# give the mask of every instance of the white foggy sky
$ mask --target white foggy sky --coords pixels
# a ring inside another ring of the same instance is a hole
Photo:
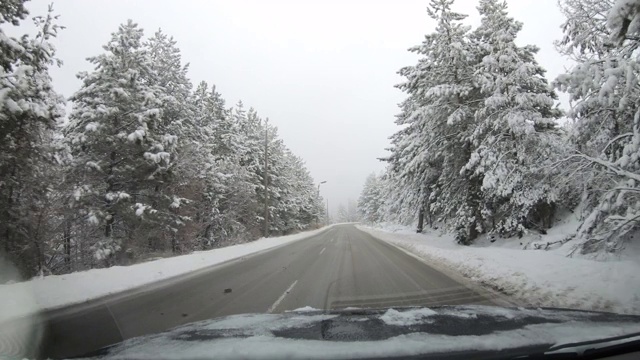
[[[55,42],[63,67],[52,71],[55,87],[67,98],[81,86],[75,73],[92,69],[85,59],[99,53],[119,24],[131,18],[150,35],[159,28],[176,39],[184,60],[190,63],[190,77],[194,85],[203,80],[216,85],[229,106],[240,100],[276,125],[287,146],[304,159],[316,182],[327,181],[321,188],[321,195],[329,199],[332,215],[339,204],[358,197],[366,176],[373,171],[380,172],[385,166],[376,158],[385,156],[389,136],[397,130],[393,120],[405,95],[393,87],[402,80],[396,73],[403,66],[415,64],[417,58],[405,49],[420,43],[426,33],[433,31],[434,24],[425,11],[429,0],[251,0],[201,1],[115,0],[105,1],[66,0],[54,2],[55,12],[61,15],[59,23],[66,27]],[[525,24],[519,39],[520,44],[534,44],[541,48],[537,60],[547,69],[550,80],[562,72],[567,63],[554,49],[553,42],[561,37],[560,25],[563,19],[555,0],[508,0],[511,15]],[[457,0],[456,10],[470,15],[469,24],[477,25],[476,0]],[[48,1],[33,0],[27,4],[32,16],[45,14]]]

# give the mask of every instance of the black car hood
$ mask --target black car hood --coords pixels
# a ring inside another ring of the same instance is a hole
[[[375,310],[350,309],[328,312],[306,308],[282,314],[252,314],[231,316],[184,325],[163,333],[131,339],[89,355],[90,358],[111,359],[130,359],[261,358],[267,359],[298,358],[359,358],[433,356],[440,358],[510,358],[527,354],[540,354],[553,352],[574,351],[575,344],[604,339],[617,340],[631,336],[640,337],[640,316],[568,310],[538,308],[534,309],[479,306],[444,306],[432,308],[417,307]]]

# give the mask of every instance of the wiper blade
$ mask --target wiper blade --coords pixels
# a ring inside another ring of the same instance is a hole
[[[544,354],[547,355],[551,355],[565,353],[573,353],[580,355],[601,349],[605,349],[620,345],[628,345],[640,349],[640,332],[636,332],[629,334],[601,339],[579,342],[556,345],[549,348]]]

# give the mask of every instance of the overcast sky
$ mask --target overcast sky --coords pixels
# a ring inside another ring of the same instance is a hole
[[[367,174],[385,168],[376,158],[385,156],[389,136],[396,131],[394,119],[404,95],[393,86],[403,80],[395,73],[403,66],[415,64],[417,58],[405,49],[420,43],[425,34],[434,30],[434,24],[425,11],[429,0],[299,0],[157,1],[115,0],[103,1],[66,0],[53,3],[64,27],[55,43],[64,65],[52,72],[56,89],[68,98],[81,86],[75,73],[92,69],[85,59],[98,54],[120,24],[131,18],[149,35],[160,28],[177,40],[185,62],[190,62],[190,77],[194,85],[203,80],[216,85],[230,106],[240,100],[276,125],[287,146],[304,159],[316,182],[325,181],[320,193],[329,200],[332,213],[340,203],[357,198]],[[538,45],[541,49],[537,60],[547,69],[550,80],[562,72],[567,63],[554,49],[553,41],[560,38],[563,18],[554,0],[508,0],[511,15],[525,24],[518,43]],[[469,24],[477,25],[476,0],[457,0],[456,10],[470,15]],[[33,15],[45,14],[48,1],[34,0],[27,5]]]

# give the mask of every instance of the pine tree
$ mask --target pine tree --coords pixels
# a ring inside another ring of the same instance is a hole
[[[190,204],[194,195],[191,187],[186,185],[190,183],[194,175],[193,159],[199,155],[195,150],[193,143],[199,140],[199,129],[194,121],[195,117],[191,91],[192,85],[187,76],[188,65],[182,65],[180,51],[175,40],[159,30],[143,44],[149,53],[150,67],[155,79],[155,83],[162,92],[160,108],[162,112],[162,116],[156,124],[155,131],[172,140],[169,144],[162,144],[171,154],[171,163],[167,170],[162,172],[158,180],[159,186],[154,187],[155,207],[165,214],[163,221],[167,231],[166,235],[170,240],[171,250],[175,253],[192,247],[184,242],[191,241],[192,234],[187,233],[184,225],[191,220],[194,212]]]
[[[432,191],[442,171],[441,163],[435,155],[435,143],[428,143],[431,136],[426,119],[422,118],[418,104],[417,96],[412,95],[401,104],[402,112],[396,118],[396,124],[405,127],[391,137],[391,155],[384,159],[389,165],[386,170],[385,203],[384,211],[386,220],[409,224],[415,221],[415,216],[421,211],[428,211],[433,200]]]
[[[372,173],[367,178],[357,204],[358,211],[363,220],[370,223],[377,223],[383,221],[380,216],[384,201],[383,196],[381,179],[374,173]]]
[[[582,2],[568,1],[563,2],[563,11],[568,18],[564,26],[565,36],[558,46],[578,62],[577,66],[556,80],[556,86],[569,93],[575,105],[569,115],[574,121],[573,138],[579,152],[569,158],[571,164],[581,176],[587,208],[587,215],[577,234],[580,241],[579,249],[584,252],[619,251],[633,236],[639,225],[640,211],[638,193],[640,162],[640,124],[638,76],[640,69],[638,62],[635,18],[637,11],[633,1],[599,2],[590,0]],[[585,37],[582,21],[588,21],[594,30]],[[608,12],[608,20],[601,15]]]
[[[640,32],[640,24],[637,22],[640,17],[640,0],[616,0],[608,13],[607,24],[611,31],[611,37],[621,45],[622,45],[625,40],[637,41],[636,37]]]
[[[394,140],[394,151],[401,151],[390,158],[401,160],[405,165],[402,169],[394,170],[393,176],[399,176],[410,185],[404,191],[415,198],[414,205],[419,209],[427,207],[455,230],[460,243],[470,243],[484,230],[481,217],[481,183],[476,175],[469,171],[464,171],[463,167],[471,157],[471,135],[474,119],[473,115],[479,92],[473,81],[473,49],[469,40],[469,28],[460,22],[467,16],[452,11],[453,0],[431,0],[428,13],[437,23],[435,32],[426,36],[422,44],[410,50],[422,56],[418,65],[401,69],[400,74],[408,79],[398,87],[409,94],[409,100],[405,104],[399,123],[409,125],[407,129],[402,130]],[[421,194],[417,199],[414,194]]]
[[[527,227],[535,226],[542,230],[550,227],[555,204],[558,200],[558,192],[547,169],[552,163],[561,140],[555,121],[562,113],[553,106],[557,96],[550,89],[544,76],[545,70],[534,61],[537,48],[533,46],[516,46],[515,40],[522,27],[521,23],[508,16],[506,3],[498,0],[480,0],[478,8],[481,18],[481,25],[473,32],[473,42],[479,51],[477,64],[474,68],[475,82],[481,86],[482,103],[475,113],[475,123],[471,137],[473,149],[469,162],[465,166],[464,171],[470,172],[482,182],[482,219],[491,221],[491,230],[504,235],[523,234]]]
[[[55,22],[51,6],[47,16],[34,18],[39,32],[34,38],[25,35],[18,39],[5,35],[5,26],[18,26],[27,15],[23,1],[11,0],[0,4],[0,247],[27,277],[42,272],[46,266],[43,240],[45,229],[43,225],[43,210],[49,194],[49,168],[53,166],[53,150],[50,146],[54,128],[64,115],[64,99],[54,91],[48,71],[50,66],[61,63],[55,58],[55,50],[50,42],[61,28]]]
[[[228,115],[224,105],[224,101],[214,88],[210,90],[207,82],[200,82],[193,96],[194,108],[194,119],[195,125],[198,130],[196,138],[191,143],[193,157],[189,162],[195,173],[191,180],[198,194],[194,194],[194,204],[196,215],[194,220],[199,232],[195,237],[199,247],[205,249],[212,247],[214,243],[219,243],[226,238],[232,230],[227,228],[225,218],[226,214],[222,214],[225,197],[225,193],[229,192],[229,180],[233,175],[230,171],[229,161],[218,154],[218,145],[216,141],[216,126]]]
[[[224,125],[223,132],[229,131],[233,136],[227,136],[225,141],[226,151],[231,151],[233,162],[237,168],[237,174],[234,178],[235,186],[239,188],[236,194],[236,206],[234,210],[237,214],[237,218],[249,234],[254,237],[258,237],[263,234],[265,193],[264,186],[265,131],[268,121],[260,118],[254,109],[245,110],[243,102],[239,101],[232,111],[229,123]],[[269,142],[273,143],[274,133],[269,129]]]
[[[340,223],[348,222],[348,213],[346,208],[343,203],[339,204],[337,212],[337,222]]]
[[[341,203],[338,208],[338,222],[356,222],[360,220],[360,217],[358,213],[357,204],[353,199],[349,199],[346,206]]]
[[[89,222],[102,228],[102,236],[97,237],[94,247],[96,259],[111,263],[113,255],[128,247],[127,242],[143,233],[134,231],[148,225],[163,230],[176,231],[171,209],[179,207],[183,199],[174,196],[166,208],[164,200],[168,196],[161,191],[174,166],[173,155],[178,138],[170,132],[171,125],[163,117],[163,105],[167,92],[159,83],[157,73],[153,70],[151,58],[142,41],[143,30],[130,20],[118,29],[104,48],[106,53],[87,59],[97,67],[91,72],[78,74],[83,83],[81,89],[73,95],[72,100],[75,104],[66,133],[66,137],[73,156],[73,169],[77,183],[73,195],[80,212]]]
[[[266,172],[267,179],[267,188],[269,215],[269,234],[281,234],[286,228],[288,200],[290,196],[288,183],[291,179],[290,169],[288,165],[288,150],[284,145],[283,141],[278,138],[277,128],[269,125],[265,128],[268,130],[268,168]],[[261,179],[265,176],[265,168],[261,165],[260,170]],[[259,193],[264,193],[263,187]],[[261,203],[264,201],[263,197]]]
[[[385,159],[389,164],[380,187],[384,198],[377,212],[382,212],[384,220],[413,223],[418,215],[420,229],[425,218],[430,223],[443,223],[447,229],[455,231],[458,242],[467,245],[482,233],[492,231],[506,236],[521,234],[528,228],[535,227],[542,231],[550,226],[558,199],[570,193],[570,186],[558,186],[559,171],[553,162],[568,151],[564,135],[555,122],[562,114],[554,104],[557,95],[549,89],[543,70],[534,59],[538,48],[531,46],[516,46],[515,39],[523,25],[508,16],[506,3],[495,0],[481,0],[478,8],[482,24],[472,32],[460,22],[466,17],[451,10],[453,0],[431,0],[428,15],[438,23],[434,32],[428,35],[420,46],[410,49],[421,56],[417,65],[403,68],[399,72],[407,80],[398,87],[409,95],[401,105],[401,112],[395,122],[404,127],[391,138],[391,155]]]
[[[61,273],[102,266],[127,265],[152,253],[180,253],[254,240],[263,234],[265,179],[269,179],[268,194],[272,233],[285,233],[303,230],[313,226],[323,209],[313,181],[303,161],[292,153],[278,137],[277,130],[250,108],[246,110],[241,102],[234,108],[227,108],[221,94],[203,82],[193,92],[176,40],[160,31],[144,41],[142,29],[131,21],[123,24],[104,47],[105,53],[88,59],[95,67],[92,71],[78,74],[83,86],[73,95],[74,109],[66,126],[55,128],[63,116],[64,99],[52,90],[47,68],[57,62],[50,41],[59,29],[52,16],[35,19],[40,31],[36,38],[12,38],[3,34],[6,24],[17,26],[27,13],[21,0],[0,3],[0,135],[3,140],[0,144],[0,249],[29,276],[38,273]],[[268,133],[269,170],[265,169],[265,137]]]

